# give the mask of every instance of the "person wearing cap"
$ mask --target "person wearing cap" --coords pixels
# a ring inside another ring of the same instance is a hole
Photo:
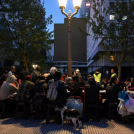
[[[33,97],[33,93],[34,83],[32,81],[32,77],[29,75],[28,74],[22,82],[18,91],[16,98],[17,101],[27,101],[31,98]]]
[[[19,87],[19,85],[17,81],[16,82],[17,78],[13,75],[9,76],[8,75],[6,82],[5,81],[1,87],[0,94],[0,100],[5,100],[11,95],[18,91]]]
[[[3,82],[7,80],[7,77],[8,73],[5,69],[2,74],[2,76],[0,80],[0,88],[1,86],[3,83]]]
[[[14,67],[16,66],[12,66],[11,69],[12,70],[8,72],[8,76],[15,75],[16,68]]]
[[[101,76],[101,74],[97,69],[93,75],[94,78],[97,84],[98,82],[98,85],[101,81],[102,74]]]
[[[78,69],[76,69],[74,74],[76,74],[74,75],[78,77],[78,78],[82,77],[80,73],[80,70]]]

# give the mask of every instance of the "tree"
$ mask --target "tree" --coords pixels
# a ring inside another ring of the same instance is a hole
[[[0,31],[0,45],[2,58],[4,58],[10,56],[15,56],[15,60],[16,60],[23,64],[27,69],[28,71],[28,66],[31,66],[32,63],[40,64],[40,62],[45,61],[46,57],[46,51],[47,51],[51,48],[50,43],[50,41],[53,35],[53,32],[50,32],[47,28],[48,24],[52,24],[52,15],[51,15],[47,18],[45,18],[46,14],[45,10],[43,6],[39,1],[35,0],[20,0],[16,1],[10,0],[1,0],[0,5],[2,13],[1,11],[0,25],[1,23],[3,28]],[[2,8],[3,9],[5,10],[3,12]]]
[[[132,60],[132,54],[134,46],[134,7],[134,1],[132,0],[128,0],[128,3],[123,0],[115,0],[115,2],[113,3],[108,7],[105,6],[107,1],[103,0],[92,0],[91,5],[92,3],[92,9],[93,13],[88,21],[89,24],[93,33],[94,34],[89,36],[95,36],[93,37],[97,40],[101,40],[101,46],[102,48],[105,52],[105,57],[103,54],[103,58],[106,59],[115,65],[118,69],[118,77],[121,78],[121,64]],[[110,18],[112,20],[109,20],[109,16]]]

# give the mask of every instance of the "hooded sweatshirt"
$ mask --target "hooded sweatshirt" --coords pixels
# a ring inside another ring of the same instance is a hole
[[[16,85],[15,87],[14,82],[18,79],[13,75],[10,76],[9,75],[5,83],[3,83],[2,87],[1,85],[0,94],[0,100],[3,100],[8,99],[6,98],[16,92],[19,88],[19,85]]]

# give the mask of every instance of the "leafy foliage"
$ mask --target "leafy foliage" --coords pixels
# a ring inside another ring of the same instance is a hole
[[[0,24],[2,25],[2,29],[0,31],[0,45],[2,58],[4,58],[10,56],[14,56],[14,59],[20,62],[20,63],[23,62],[23,65],[27,67],[33,63],[40,64],[40,62],[45,61],[46,57],[46,51],[47,51],[51,48],[50,44],[51,42],[50,41],[53,35],[53,32],[51,32],[47,29],[47,25],[52,24],[52,15],[51,15],[47,18],[45,18],[46,14],[45,10],[42,4],[36,0],[8,0],[1,0],[0,5],[1,9],[3,9],[1,12]]]

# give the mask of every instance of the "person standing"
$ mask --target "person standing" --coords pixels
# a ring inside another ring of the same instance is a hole
[[[12,66],[11,69],[12,70],[8,72],[8,76],[15,75],[16,68],[14,67],[16,66]]]
[[[101,74],[97,69],[93,75],[94,78],[97,84],[99,84],[101,81],[102,74],[101,76]]]
[[[22,70],[19,74],[18,78],[19,82],[20,85],[21,83],[24,79],[25,79],[27,75],[31,75],[30,74],[27,70],[26,72],[26,67],[24,66],[23,65]]]
[[[116,74],[114,69],[111,69],[111,79],[113,77],[117,77],[117,74]]]

